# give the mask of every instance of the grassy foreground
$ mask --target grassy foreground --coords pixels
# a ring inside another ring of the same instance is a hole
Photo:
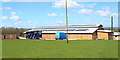
[[[65,40],[56,40],[58,41],[52,40],[12,40],[8,39],[10,40],[2,40],[2,57],[5,58],[118,58],[118,41],[114,41],[110,40],[109,41],[103,40],[78,40],[72,41],[74,40],[69,41],[69,44],[67,45]]]

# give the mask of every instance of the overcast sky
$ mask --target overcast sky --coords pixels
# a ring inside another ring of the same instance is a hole
[[[0,8],[2,11],[2,26],[5,27],[16,27],[20,28],[20,27],[24,28],[28,28],[42,26],[50,26],[61,25],[65,25],[65,11],[64,2],[62,1],[59,1],[55,2],[6,2],[2,3],[2,7]],[[103,24],[104,27],[110,27],[110,20],[111,16],[114,16],[114,27],[117,27],[118,23],[118,3],[116,2],[78,2],[70,0],[69,2],[68,0],[68,21],[69,25],[78,25],[85,24],[83,25],[90,24]]]

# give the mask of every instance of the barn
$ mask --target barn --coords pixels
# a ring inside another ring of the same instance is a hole
[[[69,25],[68,28],[68,39],[71,40],[92,40],[101,39],[110,40],[113,39],[109,37],[111,37],[113,32],[110,30],[104,30],[103,25],[99,24],[95,24],[97,25]],[[55,39],[55,33],[58,32],[62,32],[66,33],[66,26],[44,26],[40,27],[32,28],[32,30],[27,31],[23,32],[25,33],[25,37],[28,37],[28,34],[30,37],[30,34],[32,38],[34,35],[35,38],[36,35],[35,34],[32,36],[32,34],[28,33],[29,32],[37,31],[42,32],[39,34],[41,34],[39,38],[51,40],[49,39]],[[36,32],[35,32],[34,33],[38,33]]]

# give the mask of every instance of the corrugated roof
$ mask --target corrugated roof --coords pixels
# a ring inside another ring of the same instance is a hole
[[[69,28],[68,33],[91,33],[95,32],[98,28],[80,28],[78,29],[70,29]],[[66,29],[32,29],[34,30],[30,30],[25,32],[24,33],[32,31],[42,31],[42,33],[51,33],[62,32],[66,33]]]
[[[120,35],[120,32],[114,32],[113,36],[114,35]]]
[[[96,28],[101,25],[102,26],[101,24],[96,24],[98,25],[69,25],[68,28]],[[32,29],[65,29],[67,27],[65,26],[43,26],[34,28]]]
[[[71,25],[67,26],[70,27],[68,29],[68,33],[91,33],[95,32],[98,28],[98,27],[103,25],[100,24],[96,24],[98,25]],[[42,33],[51,33],[62,32],[66,33],[66,26],[43,26],[41,27],[32,28],[34,29],[30,30],[28,31],[42,31]],[[25,31],[24,33],[26,33]]]
[[[89,28],[91,29],[82,30],[78,29],[80,30],[68,31],[68,33],[91,33],[95,32],[98,28]],[[62,32],[66,33],[66,31],[59,31],[55,30],[57,31],[42,31],[42,33],[51,33]]]

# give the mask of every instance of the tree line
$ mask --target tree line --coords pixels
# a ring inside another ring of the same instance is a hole
[[[5,34],[12,34],[23,35],[23,32],[30,30],[31,29],[20,28],[8,27],[4,28],[6,27],[2,27],[1,29],[0,27],[0,33]]]

